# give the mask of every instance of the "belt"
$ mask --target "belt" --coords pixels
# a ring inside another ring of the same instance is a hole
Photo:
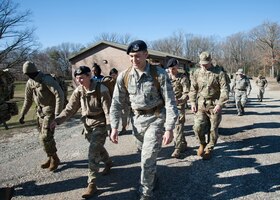
[[[147,110],[143,110],[133,109],[132,110],[135,114],[142,115],[154,114],[156,111],[160,111],[162,109],[160,108],[164,108],[163,107],[162,103],[161,105],[159,105],[153,108]]]
[[[103,111],[102,113],[100,113],[96,115],[87,115],[86,117],[89,119],[97,119],[104,116],[105,118],[105,115]]]
[[[240,91],[246,91],[246,89],[237,89]]]

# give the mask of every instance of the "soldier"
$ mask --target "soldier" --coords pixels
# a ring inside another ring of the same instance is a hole
[[[211,55],[207,52],[202,52],[199,57],[200,57],[200,68],[194,71],[191,77],[191,86],[189,96],[191,107],[192,112],[195,113],[193,129],[200,143],[197,153],[197,155],[202,157],[204,161],[211,159],[212,154],[214,147],[217,142],[218,138],[218,127],[221,121],[221,114],[222,108],[228,99],[228,87],[225,72],[219,67],[214,67],[211,62]],[[208,143],[206,141],[205,134],[209,134]]]
[[[5,129],[8,129],[8,127],[6,123],[6,121],[10,120],[12,116],[17,115],[18,115],[18,108],[16,102],[12,101],[12,100],[14,96],[15,83],[14,85],[15,78],[11,72],[10,73],[9,69],[3,69],[5,70],[0,70],[0,126],[3,122]]]
[[[42,164],[41,168],[45,169],[47,168],[51,171],[56,170],[60,162],[60,161],[57,155],[57,151],[56,144],[54,138],[54,130],[49,129],[50,122],[60,113],[63,108],[64,102],[64,95],[62,90],[58,83],[52,76],[45,74],[38,70],[34,63],[29,61],[26,61],[23,66],[23,73],[27,75],[29,78],[26,84],[25,93],[25,97],[19,121],[22,125],[24,122],[24,118],[31,106],[33,101],[35,102],[37,110],[37,117],[39,134],[40,140],[48,157],[47,161]]]
[[[247,99],[250,94],[251,90],[251,86],[250,81],[243,72],[243,70],[242,69],[238,69],[237,73],[236,71],[236,76],[233,82],[232,89],[233,90],[235,91],[235,101],[238,114],[238,116],[241,116],[245,114],[245,105],[247,101]]]
[[[265,91],[266,86],[267,88],[268,83],[265,77],[260,75],[259,76],[256,81],[256,83],[259,88],[259,93],[257,95],[258,101],[262,102],[264,93]]]
[[[174,58],[172,58],[168,60],[167,67],[169,71],[169,76],[172,84],[176,102],[177,108],[179,112],[179,114],[174,131],[175,137],[174,144],[175,142],[175,149],[171,156],[172,157],[179,158],[181,153],[185,151],[187,146],[187,142],[186,142],[184,134],[185,112],[186,107],[185,106],[187,102],[188,98],[188,95],[190,87],[190,82],[186,74],[178,72],[179,62]]]
[[[111,102],[111,97],[108,89],[106,86],[91,78],[91,72],[89,67],[85,66],[81,66],[75,70],[74,75],[77,82],[81,84],[74,90],[66,107],[55,119],[51,124],[50,127],[52,129],[61,124],[72,116],[81,108],[82,120],[84,127],[83,131],[87,140],[90,142],[88,154],[89,166],[88,181],[88,185],[85,191],[82,195],[83,198],[88,198],[94,195],[97,191],[96,182],[97,174],[99,170],[99,165],[100,161],[105,162],[105,167],[103,171],[102,170],[102,175],[108,175],[113,165],[112,161],[107,151],[104,146],[106,140],[107,134],[110,130],[109,111],[110,106]]]
[[[129,44],[127,50],[127,54],[129,55],[132,66],[121,73],[118,77],[114,92],[112,103],[110,110],[110,117],[112,129],[111,140],[114,143],[118,143],[118,127],[120,119],[122,105],[126,105],[125,101],[128,96],[132,110],[132,114],[131,121],[133,133],[137,140],[141,146],[141,175],[139,192],[142,200],[149,199],[153,196],[153,190],[157,179],[156,176],[156,162],[158,154],[161,148],[162,142],[166,145],[173,141],[173,131],[178,113],[170,79],[164,69],[158,66],[151,66],[146,60],[148,56],[147,46],[145,42],[141,40],[137,40]],[[156,81],[152,74],[156,73]]]
[[[104,77],[105,76],[101,75],[101,70],[100,65],[99,65],[96,63],[94,63],[92,69],[93,77],[92,78],[100,82],[101,82],[101,81]]]

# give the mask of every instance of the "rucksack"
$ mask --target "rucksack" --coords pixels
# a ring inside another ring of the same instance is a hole
[[[68,102],[67,98],[68,94],[68,85],[65,80],[64,77],[60,76],[58,76],[55,74],[46,74],[52,76],[53,79],[57,81],[57,82],[61,88],[63,92],[64,96],[64,103],[63,108],[65,108]]]
[[[105,85],[108,89],[111,97],[112,99],[113,95],[114,89],[116,82],[117,81],[110,76],[105,76],[105,78],[104,76],[100,82],[97,82],[96,93],[97,91],[97,97],[100,101],[101,97],[100,90],[101,84]]]
[[[102,78],[101,83],[105,85],[109,90],[109,92],[112,99],[113,96],[114,89],[116,82],[116,80],[110,76],[106,76]]]
[[[154,85],[155,85],[158,90],[159,92],[160,90],[160,84],[158,80],[158,76],[156,68],[156,65],[150,65],[150,72],[153,78]],[[132,65],[131,67],[129,67],[127,71],[125,73],[123,81],[124,81],[124,85],[127,91],[129,79],[129,74],[132,69]]]

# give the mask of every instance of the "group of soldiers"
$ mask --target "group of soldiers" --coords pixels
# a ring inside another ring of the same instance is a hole
[[[250,79],[244,74],[243,69],[240,68],[236,73],[234,78],[233,79],[232,87],[231,91],[234,96],[234,100],[236,105],[237,113],[238,116],[241,116],[245,114],[245,106],[248,101],[248,96],[250,95],[252,88],[250,81]],[[266,86],[267,88],[268,83],[265,77],[261,75],[259,75],[256,80],[255,83],[257,85],[258,89],[257,100],[262,103],[263,99]]]
[[[190,77],[185,73],[179,72],[179,61],[172,57],[167,64],[167,71],[161,67],[152,65],[147,62],[148,52],[146,43],[140,39],[129,44],[127,50],[132,66],[120,73],[116,70],[111,71],[110,75],[115,78],[113,95],[103,82],[98,64],[94,65],[93,70],[86,66],[79,66],[74,73],[75,80],[79,84],[72,94],[65,108],[63,110],[63,93],[55,81],[39,71],[33,62],[27,61],[23,66],[23,73],[30,77],[26,84],[25,99],[19,121],[24,124],[24,117],[34,100],[37,106],[38,126],[40,139],[47,155],[47,160],[40,166],[44,169],[54,170],[58,168],[60,161],[58,157],[54,134],[55,127],[66,121],[81,109],[82,120],[84,126],[83,131],[89,143],[88,156],[88,185],[83,194],[82,198],[91,198],[97,191],[97,180],[100,162],[106,163],[101,175],[108,175],[113,166],[113,162],[104,146],[107,136],[109,136],[111,142],[118,144],[119,134],[118,127],[122,121],[127,121],[124,117],[124,113],[128,113],[131,122],[132,132],[137,142],[137,146],[141,154],[141,172],[139,186],[135,193],[141,200],[152,199],[155,187],[158,181],[157,168],[157,157],[162,145],[170,144],[174,139],[174,150],[170,157],[178,158],[186,150],[187,144],[184,134],[185,113],[188,100],[194,115],[194,122],[193,129],[200,143],[196,154],[204,160],[212,159],[213,151],[218,139],[218,128],[221,121],[222,109],[229,98],[229,83],[225,72],[222,67],[212,65],[212,58],[210,52],[202,52],[199,57],[199,67],[191,73]],[[236,79],[234,85],[236,99],[242,99],[239,105],[240,112],[244,111],[244,89],[238,86],[243,82],[241,72]],[[123,123],[123,129],[128,124]],[[92,77],[92,72],[97,73]]]

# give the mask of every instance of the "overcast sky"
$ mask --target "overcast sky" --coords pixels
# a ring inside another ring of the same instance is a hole
[[[181,31],[201,36],[216,36],[223,38],[238,32],[246,32],[266,21],[275,22],[280,23],[280,0],[169,0],[140,0],[136,1],[122,0],[15,0],[13,1],[20,4],[19,9],[24,10],[29,9],[32,13],[31,19],[33,26],[37,29],[35,33],[44,48],[58,45],[64,42],[76,43],[86,45],[92,42],[96,36],[100,36],[101,33],[116,33],[123,35],[127,33],[135,38],[150,41],[161,39],[171,36],[174,32]]]

